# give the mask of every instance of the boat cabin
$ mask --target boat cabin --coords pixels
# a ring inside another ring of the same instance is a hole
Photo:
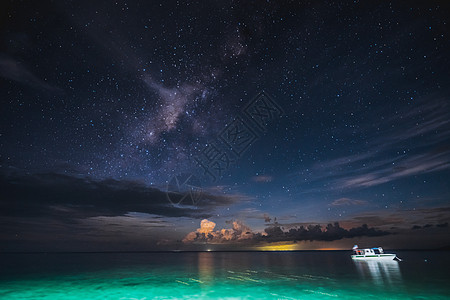
[[[354,252],[355,255],[370,255],[383,254],[384,252],[382,248],[380,247],[376,248],[360,249],[355,249]]]

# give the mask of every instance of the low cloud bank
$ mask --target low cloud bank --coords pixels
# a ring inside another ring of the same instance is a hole
[[[188,234],[183,240],[184,243],[202,242],[219,243],[225,243],[235,241],[252,240],[256,234],[247,226],[239,221],[227,222],[232,224],[232,228],[228,229],[223,229],[214,231],[216,224],[213,222],[205,219],[201,221],[201,226],[195,231]]]
[[[374,228],[370,228],[365,224],[347,230],[341,227],[339,223],[329,224],[325,227],[318,225],[314,225],[302,226],[286,230],[278,224],[274,224],[267,227],[262,233],[258,232],[254,232],[251,228],[239,221],[231,221],[227,223],[232,224],[232,228],[226,229],[214,230],[216,223],[205,219],[201,221],[201,226],[195,231],[189,233],[183,240],[184,243],[227,243],[231,242],[254,243],[265,241],[268,242],[291,241],[330,241],[339,240],[345,238],[351,238],[363,236],[381,236],[391,234],[390,232],[378,230]]]

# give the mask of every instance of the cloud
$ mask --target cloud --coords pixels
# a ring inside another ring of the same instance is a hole
[[[328,180],[333,183],[330,185],[331,189],[345,188],[349,189],[364,188],[375,186],[385,183],[408,177],[450,169],[450,148],[438,148],[440,149],[413,155],[404,155],[388,158],[380,158],[379,154],[363,155],[353,156],[322,164],[316,171],[328,168],[333,165],[342,164],[346,161],[346,166],[335,167],[335,170],[341,170],[331,174],[328,178],[320,177],[312,179],[314,180]],[[357,168],[355,165],[363,166]]]
[[[213,231],[216,225],[215,223],[206,219],[205,219],[201,221],[200,228],[198,229],[194,232],[190,232],[183,240],[184,243],[190,242],[196,240],[198,236],[202,236],[201,235],[205,237],[209,236]]]
[[[431,224],[426,224],[422,226],[416,225],[414,225],[411,229],[415,230],[418,229],[425,229],[433,227],[433,225]]]
[[[357,226],[354,224],[368,224],[372,226],[383,227],[392,227],[404,225],[407,220],[401,215],[394,214],[390,214],[386,215],[385,212],[377,212],[373,213],[369,213],[363,214],[358,215],[347,221],[345,221],[346,224],[350,224],[350,226]]]
[[[348,230],[343,228],[337,222],[333,224],[328,224],[324,229],[319,225],[300,226],[299,228],[292,228],[286,232],[279,226],[273,226],[265,229],[266,235],[261,236],[261,239],[269,242],[286,241],[329,241],[339,240],[345,238],[351,238],[365,236],[370,236],[368,237],[388,235],[391,234],[390,232],[378,230],[374,228],[369,228],[366,223],[358,227],[355,227]]]
[[[183,243],[216,243],[221,244],[226,243],[237,242],[251,244],[262,242],[300,241],[330,241],[339,240],[345,238],[351,238],[365,236],[381,236],[390,234],[390,232],[378,230],[374,228],[370,228],[365,224],[348,230],[340,227],[339,223],[329,224],[324,228],[319,225],[314,225],[302,226],[285,230],[278,224],[269,225],[262,233],[255,232],[249,227],[240,221],[236,221],[228,222],[233,225],[231,229],[214,230],[216,224],[206,219],[201,221],[201,227],[195,231],[190,233],[183,239]]]
[[[446,150],[444,152],[436,153],[431,153],[431,152],[419,155],[413,155],[403,159],[396,164],[387,165],[367,173],[366,174],[350,176],[337,180],[337,186],[348,188],[370,187],[393,181],[399,179],[416,175],[429,173],[444,170],[450,168],[450,151]]]
[[[160,229],[174,226],[173,224],[160,216],[140,213],[127,213],[126,215],[120,216],[96,216],[78,220],[75,227],[79,231],[85,232],[85,234],[92,234],[94,230],[96,235],[100,236],[104,239],[108,238],[113,239],[133,237],[153,237],[156,235],[161,235]]]
[[[46,82],[40,79],[30,71],[26,67],[23,63],[16,60],[10,57],[0,54],[0,76],[4,78],[18,82],[35,88],[55,92],[61,92],[62,90],[49,84]]]
[[[222,243],[235,242],[252,239],[254,236],[254,234],[250,228],[246,225],[240,221],[230,221],[226,223],[232,224],[232,229],[223,229],[214,231],[216,224],[213,222],[206,219],[201,221],[201,226],[197,230],[186,235],[187,236],[183,239],[183,243],[203,242],[216,243]]]
[[[418,225],[413,225],[411,229],[415,230],[420,229],[424,229],[436,227],[437,228],[447,228],[449,223],[447,222],[440,224],[426,224],[422,226]]]
[[[385,120],[383,125],[386,132],[382,137],[373,141],[372,145],[384,145],[384,147],[388,147],[392,145],[396,145],[406,140],[425,137],[426,144],[421,143],[421,146],[428,145],[447,139],[450,132],[449,126],[450,122],[448,115],[450,107],[446,98],[442,98],[431,95],[418,101],[416,106],[412,108],[408,107],[404,109],[398,114],[393,115],[390,119]],[[399,122],[403,122],[403,126],[398,126]],[[390,130],[393,128],[399,128],[396,130]],[[380,144],[381,142],[385,144]]]
[[[403,209],[395,209],[391,211],[382,210],[363,213],[343,222],[347,226],[357,226],[355,225],[364,223],[381,228],[390,228],[394,227],[399,229],[408,230],[412,228],[414,224],[416,229],[423,227],[415,224],[435,224],[439,227],[437,224],[444,224],[450,220],[450,207],[433,207],[431,208]]]
[[[352,199],[348,198],[341,198],[333,201],[330,205],[333,206],[340,206],[359,205],[363,205],[367,204],[367,201],[361,200]]]
[[[207,234],[211,233],[216,225],[214,222],[209,221],[206,219],[205,219],[201,221],[201,227],[197,230],[199,233],[207,235]]]
[[[256,176],[252,177],[252,181],[257,182],[269,182],[273,181],[273,177],[268,175],[258,175],[260,176]]]
[[[375,130],[378,137],[371,140],[367,143],[367,150],[354,154],[335,158],[317,163],[305,170],[298,171],[294,176],[302,182],[307,182],[308,186],[302,193],[322,191],[324,187],[323,182],[327,182],[326,189],[332,190],[369,188],[408,177],[437,172],[450,169],[450,149],[448,145],[450,133],[450,120],[448,116],[450,112],[450,106],[447,100],[440,97],[429,96],[434,98],[425,98],[416,101],[415,105],[399,111],[391,118],[382,118],[380,123],[378,114],[374,114],[378,118],[376,122],[369,122],[371,125],[352,128],[352,132],[342,133],[350,136],[363,135]],[[314,183],[317,183],[318,189]]]
[[[0,176],[0,185],[2,192],[2,198],[0,202],[0,216],[20,217],[52,217],[60,219],[89,218],[100,216],[108,217],[117,216],[124,216],[132,212],[150,214],[171,217],[188,217],[199,218],[211,216],[216,208],[223,205],[227,206],[241,201],[238,195],[227,196],[226,194],[216,195],[206,192],[202,193],[202,201],[198,202],[195,207],[187,205],[179,206],[172,206],[166,192],[136,181],[120,181],[112,179],[99,180],[52,173],[30,174],[25,175],[15,174]],[[181,200],[185,195],[181,193],[171,193],[170,196],[173,201]]]

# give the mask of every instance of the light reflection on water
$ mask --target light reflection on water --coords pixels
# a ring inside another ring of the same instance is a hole
[[[401,284],[402,280],[399,263],[395,260],[378,261],[370,260],[365,261],[363,260],[353,260],[358,272],[363,280],[372,280],[376,285],[381,286],[386,285],[391,286]]]
[[[202,252],[198,253],[198,270],[199,280],[200,280],[202,284],[207,284],[211,282],[213,280],[214,276],[214,264],[213,257],[214,256],[209,253]]]
[[[414,252],[402,253],[403,262],[391,261],[353,261],[348,252],[297,252],[275,253],[253,252],[194,252],[189,253],[126,253],[120,254],[0,255],[0,299],[63,299],[67,300],[84,299],[259,299],[405,299],[413,298],[432,299],[448,299],[449,290],[447,271],[450,267],[448,254],[435,252]]]

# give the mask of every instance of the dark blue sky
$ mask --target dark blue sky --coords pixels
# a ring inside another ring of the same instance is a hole
[[[3,250],[117,250],[238,248],[264,249],[268,245],[298,249],[349,248],[355,243],[393,247],[440,247],[448,245],[450,152],[449,6],[443,1],[365,3],[358,1],[327,1],[322,3],[289,1],[218,1],[198,2],[56,1],[30,2],[7,1],[1,5],[0,42],[0,137],[2,246]],[[185,188],[178,195],[173,183],[190,175],[196,192],[194,206]],[[326,224],[338,222],[340,226],[326,229]]]

